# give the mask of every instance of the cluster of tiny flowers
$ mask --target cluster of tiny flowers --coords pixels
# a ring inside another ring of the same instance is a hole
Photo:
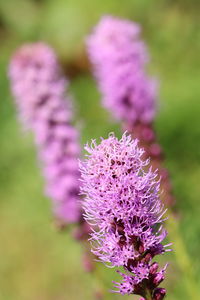
[[[156,255],[164,253],[167,245],[163,247],[162,242],[166,236],[166,231],[162,228],[163,218],[165,211],[159,197],[159,190],[160,184],[157,178],[157,173],[152,171],[148,166],[149,160],[142,160],[143,150],[138,147],[138,140],[131,140],[131,136],[124,134],[119,141],[112,133],[107,139],[103,139],[98,146],[94,139],[89,147],[87,144],[85,148],[88,153],[85,160],[80,165],[82,186],[81,189],[84,196],[83,205],[85,212],[85,218],[90,225],[94,228],[91,238],[93,253],[103,262],[116,267],[124,266],[125,273],[119,272],[123,278],[122,282],[114,284],[120,294],[138,294],[145,298],[148,292],[152,297],[146,299],[162,300],[165,294],[165,290],[157,287],[164,280],[165,267],[160,271],[158,271],[158,264],[151,261]]]
[[[72,113],[70,97],[65,95],[67,83],[61,74],[57,60],[53,50],[43,43],[26,44],[18,50],[12,58],[9,70],[9,76],[11,80],[11,86],[13,94],[15,98],[20,118],[26,128],[30,129],[34,132],[35,140],[39,150],[39,157],[42,162],[42,169],[47,182],[46,192],[48,196],[52,198],[55,216],[65,224],[78,221],[80,217],[79,196],[79,177],[78,164],[77,160],[80,152],[78,140],[78,133],[72,125]]]
[[[94,69],[94,74],[99,85],[99,88],[103,96],[103,103],[104,107],[110,110],[118,120],[123,121],[128,124],[133,124],[137,122],[145,123],[149,123],[153,120],[155,113],[155,102],[157,91],[157,82],[153,79],[148,78],[145,72],[145,66],[148,61],[148,56],[146,48],[144,44],[139,37],[140,33],[140,29],[139,25],[130,21],[120,19],[109,16],[104,16],[99,23],[94,29],[93,33],[87,38],[87,45],[89,57]]]

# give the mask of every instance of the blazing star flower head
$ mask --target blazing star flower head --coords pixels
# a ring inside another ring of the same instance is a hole
[[[94,29],[93,33],[88,37],[87,42],[88,54],[94,69],[94,73],[98,82],[100,90],[103,96],[103,104],[116,118],[129,124],[133,124],[137,122],[148,123],[152,122],[155,115],[155,102],[157,91],[157,83],[154,79],[150,79],[145,73],[145,66],[149,59],[145,45],[140,39],[140,28],[138,24],[129,21],[116,18],[109,16],[104,16],[99,23]]]
[[[77,159],[79,155],[78,133],[72,125],[72,108],[70,96],[65,96],[66,87],[68,83],[62,76],[55,54],[51,48],[42,43],[23,45],[14,55],[11,61],[9,71],[9,76],[11,80],[13,94],[15,98],[20,118],[26,128],[30,129],[34,132],[35,138],[39,151],[39,156],[42,162],[43,172],[46,178],[47,188],[47,194],[53,199],[53,207],[56,217],[65,223],[71,223],[79,220],[80,214],[80,208],[78,203],[79,183],[78,181],[79,175]]]
[[[164,278],[164,274],[165,268],[158,273],[158,264],[150,262],[154,256],[166,252],[165,247],[161,243],[167,235],[166,231],[162,229],[162,217],[165,212],[162,204],[159,198],[159,191],[160,183],[157,177],[157,173],[148,167],[149,160],[142,161],[143,149],[138,148],[138,140],[132,140],[130,136],[125,133],[119,141],[113,134],[109,135],[108,139],[102,139],[99,145],[93,140],[91,146],[87,145],[85,148],[88,153],[85,160],[80,165],[82,185],[81,189],[85,197],[83,201],[83,207],[85,211],[85,218],[94,228],[91,238],[93,249],[93,253],[103,262],[117,267],[122,266],[127,270],[125,274],[120,273],[123,278],[122,283],[115,283],[115,286],[119,288],[120,293],[125,294],[138,294],[144,297],[144,292],[147,288],[151,290],[152,296],[155,289]]]

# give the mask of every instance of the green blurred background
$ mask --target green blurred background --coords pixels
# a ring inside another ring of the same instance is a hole
[[[175,243],[175,248],[180,248],[177,253],[166,254],[161,260],[163,264],[168,260],[170,263],[165,284],[168,290],[168,300],[200,299],[200,207],[199,203],[200,187],[200,69],[200,25],[199,18],[200,0],[194,0],[82,0],[0,0],[0,132],[1,136],[0,159],[1,163],[0,184],[0,300],[93,300],[95,291],[102,289],[105,294],[103,299],[137,299],[136,296],[125,297],[109,293],[116,272],[98,264],[97,270],[99,283],[93,275],[84,273],[81,262],[82,248],[66,232],[58,233],[53,225],[49,200],[43,196],[43,181],[36,162],[36,155],[31,136],[24,136],[16,119],[15,109],[10,92],[6,73],[10,56],[16,48],[24,42],[42,40],[46,41],[56,50],[65,72],[71,79],[71,91],[75,98],[78,125],[82,128],[82,144],[93,137],[106,136],[111,130],[120,135],[120,125],[113,122],[106,111],[100,105],[100,96],[89,71],[84,46],[84,39],[102,14],[113,14],[117,16],[129,18],[141,24],[143,29],[143,37],[147,43],[152,58],[150,72],[160,78],[160,107],[155,126],[161,144],[166,154],[166,165],[170,171],[177,200],[176,207],[178,214],[178,236],[173,230],[173,226],[169,225],[169,240]],[[182,248],[186,251],[182,254]]]

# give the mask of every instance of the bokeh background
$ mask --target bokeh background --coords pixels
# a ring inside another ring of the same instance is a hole
[[[166,165],[170,171],[173,182],[176,201],[178,235],[173,232],[173,224],[169,224],[169,238],[180,251],[167,254],[161,259],[162,263],[170,262],[167,279],[164,285],[168,290],[168,300],[200,299],[200,261],[199,257],[200,245],[200,113],[200,29],[199,14],[200,4],[199,0],[92,0],[0,0],[0,136],[1,140],[0,153],[0,268],[0,300],[93,300],[95,291],[101,290],[105,293],[103,299],[137,299],[136,296],[125,297],[109,293],[116,272],[99,264],[97,269],[98,280],[93,275],[84,273],[81,261],[82,250],[81,245],[75,242],[67,232],[58,232],[53,225],[50,202],[43,194],[43,180],[40,174],[31,135],[23,134],[16,118],[16,112],[10,92],[7,71],[10,56],[16,48],[24,42],[43,40],[49,43],[57,52],[64,71],[71,80],[71,92],[74,96],[75,102],[77,123],[82,132],[82,143],[99,136],[107,136],[109,131],[115,131],[120,136],[120,125],[114,122],[100,104],[100,96],[90,73],[84,47],[84,38],[103,14],[111,14],[121,17],[126,17],[141,24],[143,30],[142,35],[148,46],[152,58],[149,71],[160,79],[159,111],[155,125],[159,140],[166,155]]]

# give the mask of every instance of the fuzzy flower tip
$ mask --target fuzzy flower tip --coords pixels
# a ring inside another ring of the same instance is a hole
[[[87,47],[90,60],[94,69],[95,76],[99,85],[99,88],[103,96],[103,105],[119,120],[129,124],[135,124],[136,122],[149,123],[153,120],[155,114],[156,106],[155,102],[157,91],[157,81],[148,77],[145,73],[145,66],[148,61],[148,54],[144,43],[140,39],[140,28],[138,24],[129,21],[108,16],[104,16],[99,23],[94,29],[92,34],[87,38]]]
[[[42,167],[44,175],[46,179],[47,191],[48,196],[52,198],[53,202],[53,209],[56,217],[62,222],[67,223],[78,221],[80,216],[80,208],[78,203],[79,185],[79,175],[77,159],[79,155],[78,133],[71,123],[72,117],[71,101],[70,97],[65,95],[67,83],[61,74],[57,59],[52,49],[43,43],[36,43],[22,46],[14,55],[11,61],[9,69],[9,75],[11,82],[12,92],[16,101],[18,111],[21,120],[25,126],[33,131],[39,152],[39,156],[42,162]]]
[[[159,197],[159,190],[160,184],[157,178],[157,173],[148,168],[149,160],[142,161],[143,149],[138,148],[138,140],[132,140],[130,136],[125,133],[119,141],[113,134],[109,135],[108,139],[103,139],[98,146],[93,139],[91,146],[87,145],[85,148],[88,153],[85,160],[80,163],[82,186],[82,192],[85,197],[83,201],[83,207],[85,211],[85,218],[89,224],[93,226],[94,230],[91,236],[93,252],[101,261],[110,265],[118,267],[123,266],[126,273],[119,272],[123,279],[121,283],[115,283],[115,286],[121,294],[136,294],[140,295],[146,299],[164,299],[164,289],[156,289],[160,283],[164,280],[165,267],[160,271],[158,271],[158,264],[152,261],[153,257],[166,251],[166,247],[161,244],[166,236],[166,231],[162,229],[163,217],[165,211]],[[158,293],[162,290],[162,295],[158,298]],[[151,298],[147,298],[147,294],[151,296]]]

